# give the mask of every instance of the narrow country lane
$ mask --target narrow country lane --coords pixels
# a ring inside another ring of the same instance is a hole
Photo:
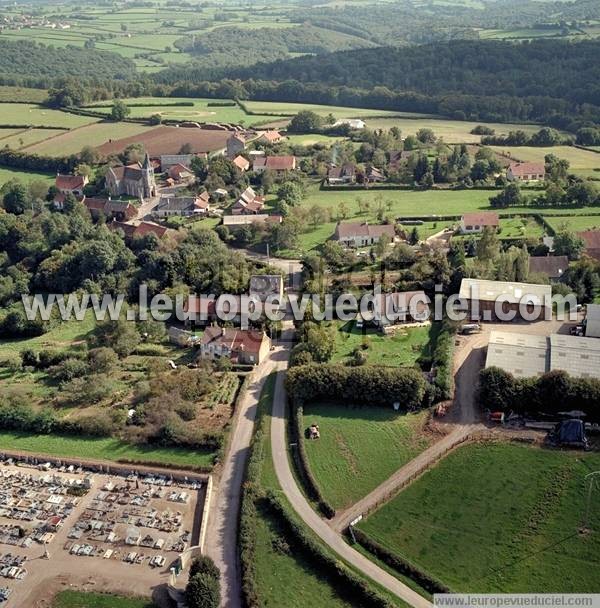
[[[347,544],[341,535],[316,514],[298,487],[292,472],[287,452],[286,425],[285,411],[286,407],[286,399],[284,381],[288,363],[287,358],[276,366],[278,371],[276,382],[272,414],[271,438],[273,459],[277,477],[283,491],[297,513],[301,518],[320,538],[327,545],[345,560],[365,575],[373,580],[407,603],[415,608],[430,608],[430,602],[394,577],[376,565],[367,558]],[[283,342],[291,346],[291,334],[293,330],[288,328],[286,331],[288,339]]]

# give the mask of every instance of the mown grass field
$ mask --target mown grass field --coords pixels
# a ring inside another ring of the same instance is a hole
[[[431,326],[400,329],[394,334],[386,336],[373,329],[356,329],[354,321],[336,323],[338,330],[336,334],[336,349],[332,358],[334,362],[347,362],[351,360],[352,354],[356,349],[361,349],[363,353],[367,355],[367,363],[373,365],[396,366],[412,366],[416,363],[420,356],[428,351],[433,331]],[[367,349],[363,349],[364,345],[368,345]]]
[[[422,431],[428,412],[404,415],[394,411],[391,405],[387,408],[379,407],[364,407],[315,402],[304,406],[304,427],[318,423],[322,437],[318,440],[306,440],[305,444],[310,467],[326,499],[338,510],[349,506],[366,495],[429,445],[431,439]]]
[[[545,219],[555,231],[560,231],[564,226],[573,231],[581,231],[593,229],[600,229],[600,215],[596,215],[594,216],[581,216],[559,217],[546,217]]]
[[[69,129],[78,127],[99,121],[94,117],[81,116],[47,108],[35,104],[13,103],[0,103],[0,125],[17,125],[47,127],[58,127]]]
[[[37,172],[12,169],[5,167],[0,167],[0,187],[7,182],[13,179],[17,179],[27,183],[36,180],[42,180],[50,186],[55,180],[55,175]]]
[[[491,146],[498,153],[506,154],[517,160],[527,162],[539,162],[543,163],[546,155],[553,154],[558,157],[569,161],[570,165],[570,172],[574,173],[583,177],[595,177],[600,179],[600,154],[571,146],[538,147],[518,146],[519,147],[499,146]]]
[[[584,516],[585,496],[584,476],[600,467],[600,455],[545,450],[533,447],[505,443],[501,444],[472,444],[458,449],[358,526],[390,550],[404,556],[458,592],[597,592],[600,588],[600,499],[597,489],[593,496],[589,527],[594,531],[585,535],[578,532]]]
[[[83,437],[52,435],[38,435],[14,432],[0,432],[0,449],[13,450],[58,456],[89,459],[99,459],[111,461],[125,461],[141,463],[153,463],[184,468],[191,467],[211,467],[213,463],[214,452],[206,452],[177,448],[156,447],[145,445],[136,445],[113,438],[105,438]]]
[[[38,143],[27,148],[28,152],[52,156],[61,156],[79,153],[84,146],[98,147],[112,139],[119,139],[143,133],[154,127],[132,123],[97,122],[65,133],[55,132],[59,136]]]
[[[237,104],[232,106],[221,106],[208,104],[230,103],[230,100],[216,99],[166,98],[142,97],[141,98],[123,99],[124,103],[136,104],[130,108],[130,118],[148,118],[155,114],[160,114],[165,119],[188,121],[237,123],[251,125],[273,117],[260,115],[255,116],[246,114]],[[108,101],[90,105],[89,107],[102,112],[110,113],[113,101]],[[192,102],[193,106],[182,106],[172,105],[181,102],[187,103]],[[274,118],[282,118],[278,116]]]
[[[47,98],[47,91],[44,89],[37,89],[22,87],[0,86],[0,102],[23,101],[27,101],[33,103],[41,103]]]
[[[322,116],[326,116],[331,113],[337,119],[345,118],[384,117],[400,117],[405,116],[426,117],[427,115],[403,112],[397,112],[375,109],[347,107],[297,103],[258,101],[247,101],[243,103],[250,111],[261,114],[288,116],[292,116],[303,110],[310,110]]]
[[[520,129],[530,133],[540,130],[540,125],[520,124],[510,124],[479,122],[459,121],[433,117],[425,117],[416,119],[399,117],[397,118],[377,118],[366,120],[367,127],[371,129],[389,129],[394,126],[400,129],[403,137],[416,134],[419,129],[424,128],[432,129],[438,138],[443,138],[446,143],[478,143],[482,140],[480,135],[472,134],[471,130],[480,123],[492,128],[499,134],[505,134],[512,130]]]
[[[49,139],[57,137],[69,132],[67,131],[52,129],[29,129],[25,130],[20,130],[10,137],[4,138],[0,141],[3,148],[7,146],[13,149],[23,149]]]
[[[54,598],[52,602],[52,608],[156,608],[156,605],[151,601],[147,599],[126,597],[117,595],[69,590],[65,590],[58,593]]]
[[[508,218],[500,220],[500,229],[499,236],[501,239],[524,238],[540,238],[544,235],[544,230],[541,224],[540,224],[532,218]]]

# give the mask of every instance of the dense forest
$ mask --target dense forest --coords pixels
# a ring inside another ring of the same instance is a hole
[[[10,84],[14,79],[19,81],[26,77],[33,79],[56,79],[64,77],[72,77],[90,79],[131,79],[135,77],[135,63],[131,60],[111,52],[67,46],[66,48],[56,48],[52,46],[46,46],[25,40],[11,41],[0,39],[0,79],[3,83]]]
[[[201,36],[192,36],[176,42],[175,46],[200,57],[213,67],[250,65],[260,62],[269,62],[287,58],[293,53],[323,54],[338,50],[348,50],[375,46],[374,43],[343,33],[338,33],[309,25],[301,27],[244,29],[237,27],[226,27],[206,32]]]

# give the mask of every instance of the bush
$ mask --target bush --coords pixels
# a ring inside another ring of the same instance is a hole
[[[219,608],[221,597],[219,580],[206,573],[198,573],[189,579],[185,592],[185,600],[189,608]]]
[[[215,579],[220,580],[221,576],[219,569],[210,557],[203,555],[194,559],[190,567],[189,577],[191,578],[197,574],[206,574]]]
[[[89,371],[88,365],[85,362],[75,358],[68,358],[58,364],[48,369],[48,374],[51,378],[60,383],[69,382],[76,378],[80,378],[86,375]]]

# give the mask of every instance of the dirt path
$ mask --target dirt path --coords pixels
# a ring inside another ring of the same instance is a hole
[[[215,485],[211,502],[206,541],[206,552],[215,562],[221,572],[222,606],[226,608],[241,608],[241,584],[238,558],[237,537],[239,511],[241,491],[258,402],[266,378],[273,368],[273,363],[270,357],[255,370],[252,382],[238,403],[233,424],[233,431],[227,454],[219,481]]]
[[[327,545],[341,557],[369,578],[373,580],[407,603],[415,608],[430,608],[430,602],[378,566],[347,544],[341,535],[318,516],[307,501],[298,487],[292,472],[288,458],[286,431],[286,400],[284,380],[288,364],[287,356],[277,364],[278,371],[273,404],[273,414],[271,430],[272,453],[275,470],[281,488],[299,516],[320,538]],[[286,323],[286,344],[291,345],[291,329]]]

